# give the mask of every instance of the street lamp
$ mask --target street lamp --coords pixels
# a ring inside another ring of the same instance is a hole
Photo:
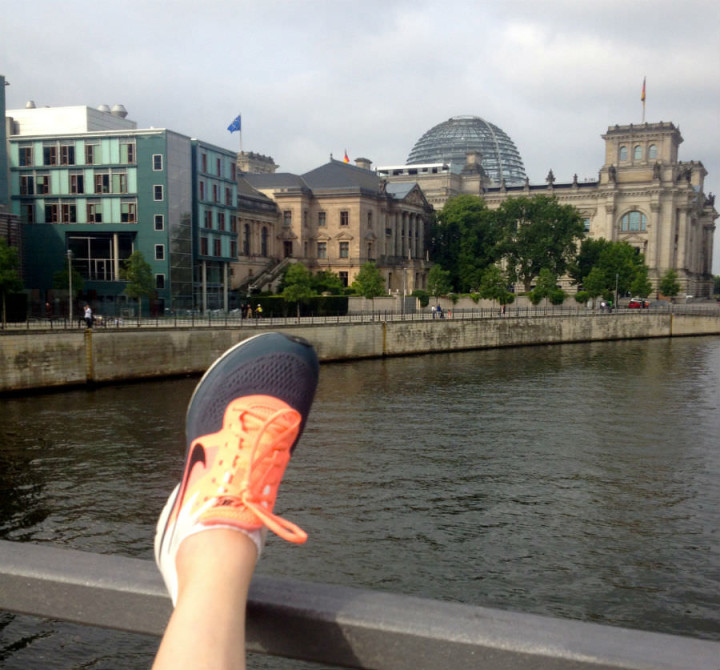
[[[72,288],[72,268],[71,263],[72,255],[72,251],[69,249],[67,250],[68,268],[69,295],[68,297],[69,313],[69,321],[71,325],[73,321]]]
[[[616,273],[615,295],[615,301],[614,306],[616,311],[619,307],[618,302],[618,285],[619,273]]]

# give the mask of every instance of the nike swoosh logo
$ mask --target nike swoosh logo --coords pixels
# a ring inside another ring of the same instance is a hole
[[[194,467],[198,464],[206,465],[206,455],[204,447],[201,443],[196,443],[193,448],[188,459],[180,489],[177,498],[173,507],[178,510],[182,509],[189,479]],[[163,537],[161,540],[161,547],[165,547],[165,534],[167,531],[167,525],[163,532]],[[177,524],[173,523],[173,534]],[[169,539],[169,547],[172,541],[172,535]],[[172,519],[172,512],[170,516]]]

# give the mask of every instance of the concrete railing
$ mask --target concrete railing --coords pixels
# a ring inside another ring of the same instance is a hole
[[[254,576],[248,604],[247,643],[249,651],[277,655],[351,668],[382,670],[436,670],[440,668],[487,670],[580,670],[589,669],[718,670],[720,666],[720,643],[716,642],[411,597],[336,586]],[[0,541],[0,609],[72,622],[160,636],[171,613],[171,604],[154,563],[145,560],[93,554],[54,547]]]

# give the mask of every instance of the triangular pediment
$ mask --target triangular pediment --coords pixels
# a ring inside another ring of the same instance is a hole
[[[283,229],[277,237],[277,239],[284,240],[297,240],[298,236],[290,229]]]
[[[342,231],[334,237],[335,240],[339,240],[343,241],[348,240],[353,240],[354,236],[348,232],[346,231]]]

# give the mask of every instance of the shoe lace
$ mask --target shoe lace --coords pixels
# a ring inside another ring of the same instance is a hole
[[[246,407],[237,407],[237,416],[232,422],[230,443],[236,445],[232,465],[226,466],[215,493],[213,506],[245,508],[252,512],[261,523],[285,540],[295,543],[303,543],[307,538],[307,534],[295,524],[277,515],[272,512],[278,488],[290,457],[290,449],[302,416],[293,408],[283,408],[265,416]],[[240,479],[236,482],[236,471],[242,470]],[[237,467],[242,459],[244,467]]]

